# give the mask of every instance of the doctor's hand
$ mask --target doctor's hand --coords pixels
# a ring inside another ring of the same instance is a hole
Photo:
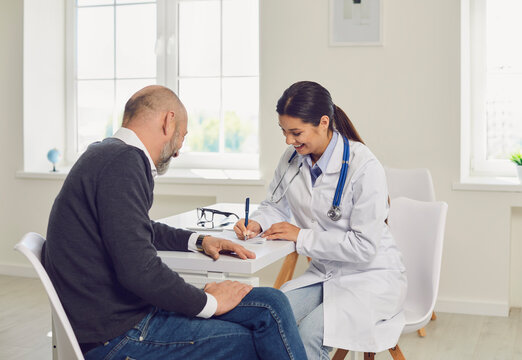
[[[253,252],[248,250],[241,245],[233,242],[229,240],[218,238],[210,236],[205,236],[202,242],[202,246],[205,253],[210,256],[216,261],[219,257],[220,252],[233,252],[243,260],[248,259],[254,259],[257,255]]]
[[[217,316],[228,312],[237,306],[242,299],[252,290],[252,286],[236,281],[227,280],[219,283],[207,283],[204,288],[204,291],[214,296],[217,301],[217,309],[215,315]]]
[[[279,239],[283,240],[287,240],[292,241],[296,243],[300,228],[294,225],[287,222],[279,222],[281,223],[276,223],[266,230],[264,232],[261,236],[264,238],[271,240]]]
[[[241,218],[235,225],[234,228],[234,232],[235,232],[238,239],[244,240],[246,235],[248,238],[252,238],[258,235],[261,231],[261,227],[259,223],[253,220],[248,220],[248,225],[245,229],[244,221],[245,223],[245,219]]]

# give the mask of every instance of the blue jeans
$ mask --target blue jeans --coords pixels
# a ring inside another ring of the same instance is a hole
[[[101,346],[91,350],[85,354],[85,360],[98,359],[111,360],[122,359],[224,359],[228,360],[241,359],[292,359],[301,360],[307,358],[288,299],[278,290],[271,288],[254,288],[240,303],[236,308],[226,314],[209,319],[191,318],[171,312],[155,309],[144,318],[133,329]]]
[[[309,360],[329,360],[329,353],[334,348],[323,345],[324,331],[323,289],[323,284],[319,283],[305,287],[292,290],[285,293],[289,300],[296,320],[298,324],[299,331]]]

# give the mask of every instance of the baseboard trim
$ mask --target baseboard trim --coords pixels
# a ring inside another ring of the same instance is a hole
[[[438,298],[435,308],[435,311],[474,315],[496,316],[507,317],[509,314],[509,304],[506,302],[487,302],[468,300],[444,299]]]
[[[0,264],[0,274],[4,275],[24,277],[35,278],[37,277],[37,274],[33,267],[29,265],[7,264]]]

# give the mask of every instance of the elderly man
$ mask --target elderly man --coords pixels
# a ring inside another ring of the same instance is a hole
[[[122,126],[113,137],[92,144],[74,165],[52,207],[42,259],[67,313],[86,359],[307,359],[292,312],[285,296],[277,290],[269,288],[256,288],[237,282],[210,283],[202,290],[185,283],[181,277],[166,266],[157,255],[157,250],[202,251],[217,259],[221,251],[234,251],[241,259],[254,258],[255,254],[230,241],[209,236],[202,236],[152,221],[148,216],[153,200],[154,177],[166,172],[171,158],[177,156],[187,133],[187,115],[184,106],[172,91],[162,86],[149,86],[135,93],[126,104]]]

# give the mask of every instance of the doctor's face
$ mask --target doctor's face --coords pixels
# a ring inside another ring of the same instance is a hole
[[[303,122],[300,118],[293,117],[288,115],[279,115],[279,124],[286,139],[286,144],[293,146],[300,155],[311,155],[313,160],[317,161],[325,150],[331,138],[331,134],[328,133],[329,118],[324,115],[317,127],[312,124]]]

